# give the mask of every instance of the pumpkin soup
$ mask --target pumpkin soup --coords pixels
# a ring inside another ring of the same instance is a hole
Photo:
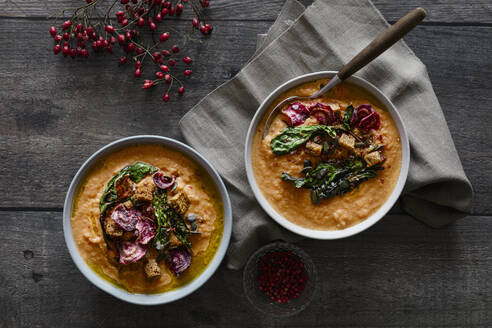
[[[94,165],[81,184],[75,198],[71,220],[72,233],[81,256],[95,272],[112,283],[133,293],[154,293],[168,291],[187,284],[200,274],[212,259],[219,246],[223,230],[223,208],[219,192],[209,175],[200,166],[187,156],[173,149],[153,144],[143,144],[124,148],[107,155]]]
[[[254,137],[252,148],[252,163],[254,175],[261,192],[274,209],[289,221],[307,228],[319,230],[335,230],[347,228],[367,218],[385,203],[391,194],[398,179],[401,165],[401,143],[398,130],[390,114],[378,100],[362,88],[345,82],[316,99],[305,101],[298,101],[286,104],[272,122],[267,134],[263,137],[263,130],[268,115],[281,100],[293,95],[310,96],[326,84],[328,80],[322,79],[297,86],[284,93],[272,104],[260,123]]]

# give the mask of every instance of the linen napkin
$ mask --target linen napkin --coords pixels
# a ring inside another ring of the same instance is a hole
[[[257,51],[244,68],[232,79],[219,87],[204,98],[181,119],[180,128],[187,142],[213,163],[226,182],[231,198],[233,210],[233,232],[231,246],[228,252],[228,268],[239,269],[252,252],[261,245],[275,239],[293,241],[301,238],[284,229],[266,215],[255,200],[247,180],[243,160],[245,139],[249,124],[260,103],[279,85],[296,76],[317,71],[339,69],[389,25],[370,1],[350,0],[317,0],[304,11],[303,6],[294,0],[288,0],[267,35],[259,38]],[[404,42],[400,41],[382,55],[356,74],[374,84],[395,104],[408,130],[411,149],[411,161],[408,179],[401,198],[402,210],[433,227],[443,226],[471,212],[472,188],[464,172],[440,106],[434,92],[425,67]]]

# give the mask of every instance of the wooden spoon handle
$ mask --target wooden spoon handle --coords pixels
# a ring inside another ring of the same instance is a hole
[[[340,80],[344,80],[362,68],[389,48],[398,41],[426,17],[427,13],[424,9],[419,7],[415,9],[407,14],[386,30],[368,45],[338,72],[338,76]]]

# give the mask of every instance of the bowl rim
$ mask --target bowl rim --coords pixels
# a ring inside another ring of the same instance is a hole
[[[386,108],[392,117],[397,127],[400,137],[402,148],[402,163],[399,176],[391,194],[384,204],[370,216],[357,224],[341,230],[320,230],[310,229],[293,223],[286,219],[275,210],[264,197],[256,182],[252,166],[251,156],[253,139],[258,125],[273,101],[282,93],[294,87],[307,82],[323,78],[331,78],[337,74],[337,71],[321,71],[302,75],[287,81],[271,92],[259,106],[249,126],[246,138],[244,158],[248,181],[255,197],[267,214],[279,224],[290,231],[302,236],[314,239],[328,240],[344,238],[357,234],[365,230],[377,222],[386,215],[398,199],[404,187],[408,174],[410,158],[410,151],[408,135],[400,115],[392,102],[374,85],[361,77],[355,76],[350,77],[346,81],[361,87],[377,98]]]
[[[64,238],[69,252],[76,266],[89,281],[100,289],[117,298],[130,303],[141,305],[155,305],[173,302],[190,294],[202,286],[213,274],[218,268],[224,257],[230,242],[232,227],[232,210],[228,192],[220,176],[211,163],[195,150],[186,144],[171,138],[153,135],[139,135],[118,139],[101,148],[89,157],[81,166],[73,178],[65,197],[63,212],[63,224]],[[102,157],[124,147],[140,144],[158,144],[172,148],[183,153],[191,158],[208,173],[216,185],[222,198],[224,214],[224,228],[220,244],[214,256],[202,273],[187,284],[177,289],[161,293],[151,294],[131,293],[114,285],[100,276],[94,271],[89,266],[81,256],[74,240],[71,227],[71,218],[74,195],[80,183],[94,163]]]

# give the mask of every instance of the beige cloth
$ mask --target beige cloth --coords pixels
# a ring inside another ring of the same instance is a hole
[[[186,141],[213,163],[226,182],[231,196],[233,211],[233,234],[228,256],[229,268],[240,268],[252,252],[261,245],[275,239],[295,240],[299,237],[285,230],[267,216],[257,203],[248,184],[243,161],[244,143],[249,124],[259,105],[271,91],[286,81],[302,74],[318,71],[339,69],[389,25],[370,1],[352,0],[318,0],[306,9],[295,0],[288,0],[267,35],[259,38],[258,50],[246,66],[234,78],[220,86],[202,100],[183,117],[180,126]],[[471,210],[472,188],[464,172],[441,109],[432,87],[425,67],[402,40],[362,70],[357,75],[370,81],[392,100],[401,115],[409,133],[411,149],[411,161],[408,179],[401,200],[403,210],[420,220],[434,227],[442,226],[466,215]]]

